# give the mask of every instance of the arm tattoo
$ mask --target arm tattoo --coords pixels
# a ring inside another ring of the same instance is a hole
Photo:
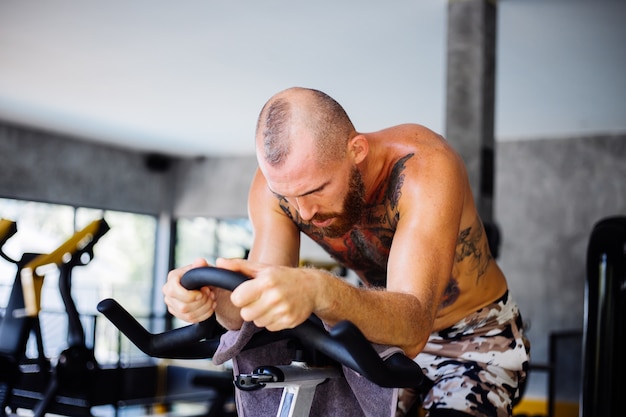
[[[397,213],[397,208],[399,200],[401,196],[401,190],[404,183],[405,175],[403,172],[406,168],[406,162],[415,155],[411,153],[405,156],[395,163],[390,176],[390,183],[387,189],[387,200],[389,201],[391,210]]]
[[[480,219],[477,217],[473,225],[461,231],[457,240],[455,259],[455,263],[463,262],[467,259],[470,263],[469,271],[476,270],[476,281],[478,281],[485,272],[492,258],[488,248],[487,241],[482,239],[484,234],[481,226]]]

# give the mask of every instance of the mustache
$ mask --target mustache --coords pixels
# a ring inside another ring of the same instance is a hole
[[[337,213],[324,213],[326,214],[317,213],[312,217],[310,221],[314,221],[323,222],[323,221],[338,217],[340,215]]]

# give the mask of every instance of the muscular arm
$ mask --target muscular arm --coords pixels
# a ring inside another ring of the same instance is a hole
[[[257,170],[250,189],[248,207],[249,216],[254,232],[254,241],[248,258],[252,261],[275,265],[293,266],[298,266],[300,245],[300,232],[294,224],[280,208],[276,196],[270,191],[262,174]]]
[[[455,154],[444,147],[407,164],[406,177],[402,188],[399,203],[400,218],[394,236],[387,267],[387,291],[340,289],[341,283],[326,283],[320,286],[323,292],[317,302],[318,308],[316,313],[331,324],[344,318],[350,319],[361,329],[370,341],[399,346],[412,358],[422,349],[432,331],[441,298],[450,279],[466,188],[465,172],[461,162]]]

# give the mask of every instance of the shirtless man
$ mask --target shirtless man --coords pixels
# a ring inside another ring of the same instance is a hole
[[[211,288],[186,292],[178,281],[189,268],[207,265],[203,260],[171,272],[163,289],[169,312],[188,322],[200,322],[216,312],[218,320],[228,329],[239,329],[244,320],[273,331],[297,326],[314,313],[330,326],[344,319],[353,322],[372,343],[397,346],[418,363],[435,384],[422,401],[430,416],[508,416],[525,376],[529,358],[518,308],[508,293],[506,279],[490,253],[485,232],[476,209],[463,160],[441,136],[420,125],[406,124],[371,133],[358,133],[341,106],[326,94],[311,89],[291,88],[274,95],[262,109],[257,125],[256,149],[259,166],[249,192],[249,216],[254,229],[254,242],[247,260],[219,259],[216,266],[239,271],[253,278],[232,292]],[[311,268],[298,268],[301,232],[309,236],[338,262],[356,272],[365,287],[355,287],[325,271]],[[398,406],[407,408],[409,393],[403,392]]]

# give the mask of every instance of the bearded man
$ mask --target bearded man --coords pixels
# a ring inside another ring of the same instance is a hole
[[[180,286],[180,277],[191,268],[208,265],[202,260],[170,272],[163,290],[170,313],[190,323],[204,320],[215,312],[220,323],[228,329],[239,329],[245,321],[272,331],[296,327],[314,313],[329,327],[345,319],[354,323],[371,343],[396,346],[417,362],[434,385],[420,400],[429,417],[454,416],[509,416],[526,376],[529,350],[518,309],[509,292],[505,277],[490,252],[486,234],[478,213],[463,160],[441,136],[421,125],[405,124],[370,133],[358,133],[341,105],[324,93],[313,89],[291,88],[274,95],[261,110],[256,130],[256,152],[259,166],[249,191],[249,215],[255,235],[248,259],[218,259],[216,266],[240,272],[252,278],[232,292],[209,287],[190,292]],[[363,285],[354,286],[324,270],[298,267],[302,232],[316,242],[339,263],[357,273]],[[409,391],[401,391],[397,408],[407,410],[412,400]]]

